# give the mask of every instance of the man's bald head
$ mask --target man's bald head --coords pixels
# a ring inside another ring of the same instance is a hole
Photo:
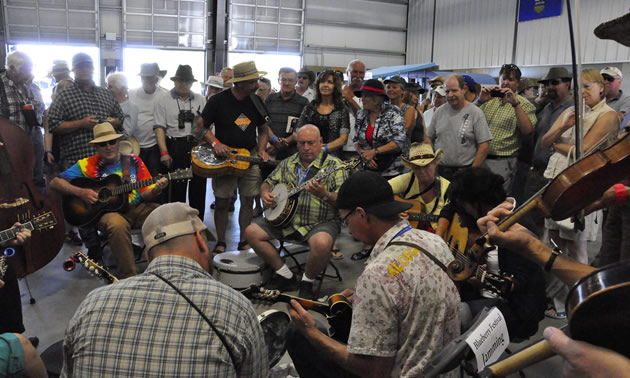
[[[297,145],[301,162],[309,164],[317,158],[322,148],[322,140],[319,129],[315,126],[310,124],[301,127],[297,133]]]

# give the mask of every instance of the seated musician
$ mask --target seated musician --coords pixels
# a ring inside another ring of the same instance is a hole
[[[399,219],[399,214],[409,208],[409,204],[394,200],[392,191],[386,180],[374,172],[364,171],[351,175],[339,190],[337,206],[352,235],[363,242],[375,245],[362,274],[358,278],[354,295],[349,289],[341,293],[352,295],[352,316],[348,343],[344,345],[327,336],[319,330],[312,316],[297,302],[292,300],[288,306],[296,332],[290,332],[287,348],[301,377],[419,377],[427,364],[443,347],[460,334],[459,308],[460,299],[453,281],[441,267],[451,262],[453,257],[443,240],[436,235],[412,228],[406,220]],[[456,377],[459,371],[455,370],[443,376]]]
[[[119,139],[124,135],[116,133],[111,123],[105,122],[95,126],[93,130],[94,138],[88,143],[96,148],[97,154],[80,160],[49,183],[51,188],[63,194],[79,197],[89,204],[94,204],[98,202],[98,193],[92,189],[75,186],[70,181],[78,177],[99,178],[114,174],[123,177],[125,161],[129,161],[129,182],[135,182],[150,179],[151,175],[142,160],[136,155],[122,155],[119,151]],[[130,232],[131,228],[140,228],[146,218],[158,205],[154,203],[147,202],[156,198],[168,184],[167,178],[161,178],[154,185],[134,190],[128,196],[130,206],[123,213],[111,212],[103,214],[96,224],[99,230],[106,234],[113,254],[117,262],[119,280],[136,274],[136,270]]]
[[[412,171],[388,180],[395,195],[407,200],[417,200],[421,205],[421,212],[438,217],[446,202],[444,197],[450,182],[436,173],[437,164],[441,161],[443,154],[439,148],[435,153],[430,143],[413,143],[410,148],[408,156],[402,156],[402,163]],[[440,218],[440,221],[430,222],[420,222],[417,228],[423,229],[435,232],[440,236],[444,236],[447,230],[448,224],[445,218]]]
[[[502,296],[488,285],[479,286],[479,280],[469,280],[460,287],[461,300],[468,305],[470,313],[462,312],[462,320],[463,326],[485,307],[497,306],[505,317],[511,339],[520,338],[527,338],[536,333],[539,321],[543,319],[546,306],[545,282],[542,270],[534,264],[502,247],[489,251],[485,258],[485,267],[487,272],[502,277],[512,283],[506,286],[511,290]],[[476,167],[466,169],[456,173],[447,193],[450,203],[445,211],[451,208],[458,213],[463,226],[469,229],[469,244],[481,236],[476,220],[506,200],[502,177],[485,168]],[[465,319],[465,314],[473,317]]]
[[[298,152],[282,161],[261,186],[261,197],[264,206],[268,208],[272,206],[275,196],[272,192],[274,186],[280,183],[296,186],[306,183],[305,190],[299,194],[295,216],[285,228],[277,229],[266,219],[261,217],[255,218],[245,231],[246,240],[274,271],[270,288],[286,291],[294,290],[298,285],[297,278],[280,257],[273,245],[267,241],[282,238],[301,242],[308,242],[310,250],[304,274],[299,284],[299,297],[313,299],[313,282],[317,275],[324,270],[330,259],[333,243],[340,230],[340,223],[335,205],[338,190],[347,177],[347,173],[341,169],[332,174],[324,182],[308,181],[319,172],[342,163],[339,159],[326,153],[322,146],[322,139],[318,128],[313,125],[305,125],[298,130],[297,137]]]

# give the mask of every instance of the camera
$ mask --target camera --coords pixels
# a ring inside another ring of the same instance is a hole
[[[189,110],[180,110],[180,111],[178,115],[178,128],[180,129],[184,129],[185,127],[185,123],[188,122],[193,123],[195,117],[193,113]]]
[[[499,89],[492,89],[490,92],[491,97],[505,98],[505,93],[503,92]]]

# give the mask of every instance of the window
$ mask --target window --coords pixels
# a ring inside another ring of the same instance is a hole
[[[157,62],[161,70],[168,70],[160,85],[167,89],[173,88],[174,83],[169,79],[174,76],[177,69],[180,64],[187,64],[191,66],[194,78],[198,81],[193,84],[192,91],[195,93],[201,93],[201,83],[205,82],[206,78],[204,76],[205,68],[205,53],[201,51],[175,50],[158,49],[134,48],[123,48],[123,70],[128,80],[128,84],[129,88],[137,88],[141,86],[141,80],[139,76],[140,68],[141,64],[148,63]]]
[[[266,71],[268,75],[265,75],[271,82],[273,88],[279,89],[278,78],[278,72],[281,67],[292,67],[298,72],[301,66],[301,56],[297,55],[267,54],[245,53],[240,53],[230,52],[228,55],[228,64],[231,68],[236,64],[243,62],[253,60],[256,64],[256,66],[259,71]]]

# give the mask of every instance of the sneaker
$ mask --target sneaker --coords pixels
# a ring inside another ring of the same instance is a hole
[[[298,287],[298,297],[299,297],[310,300],[314,300],[315,296],[313,292],[313,282],[307,282],[303,280],[299,282]]]
[[[290,291],[295,291],[298,287],[297,278],[295,274],[290,278],[288,279],[275,273],[274,273],[271,279],[265,287],[265,289],[273,290],[277,290],[281,292]]]

